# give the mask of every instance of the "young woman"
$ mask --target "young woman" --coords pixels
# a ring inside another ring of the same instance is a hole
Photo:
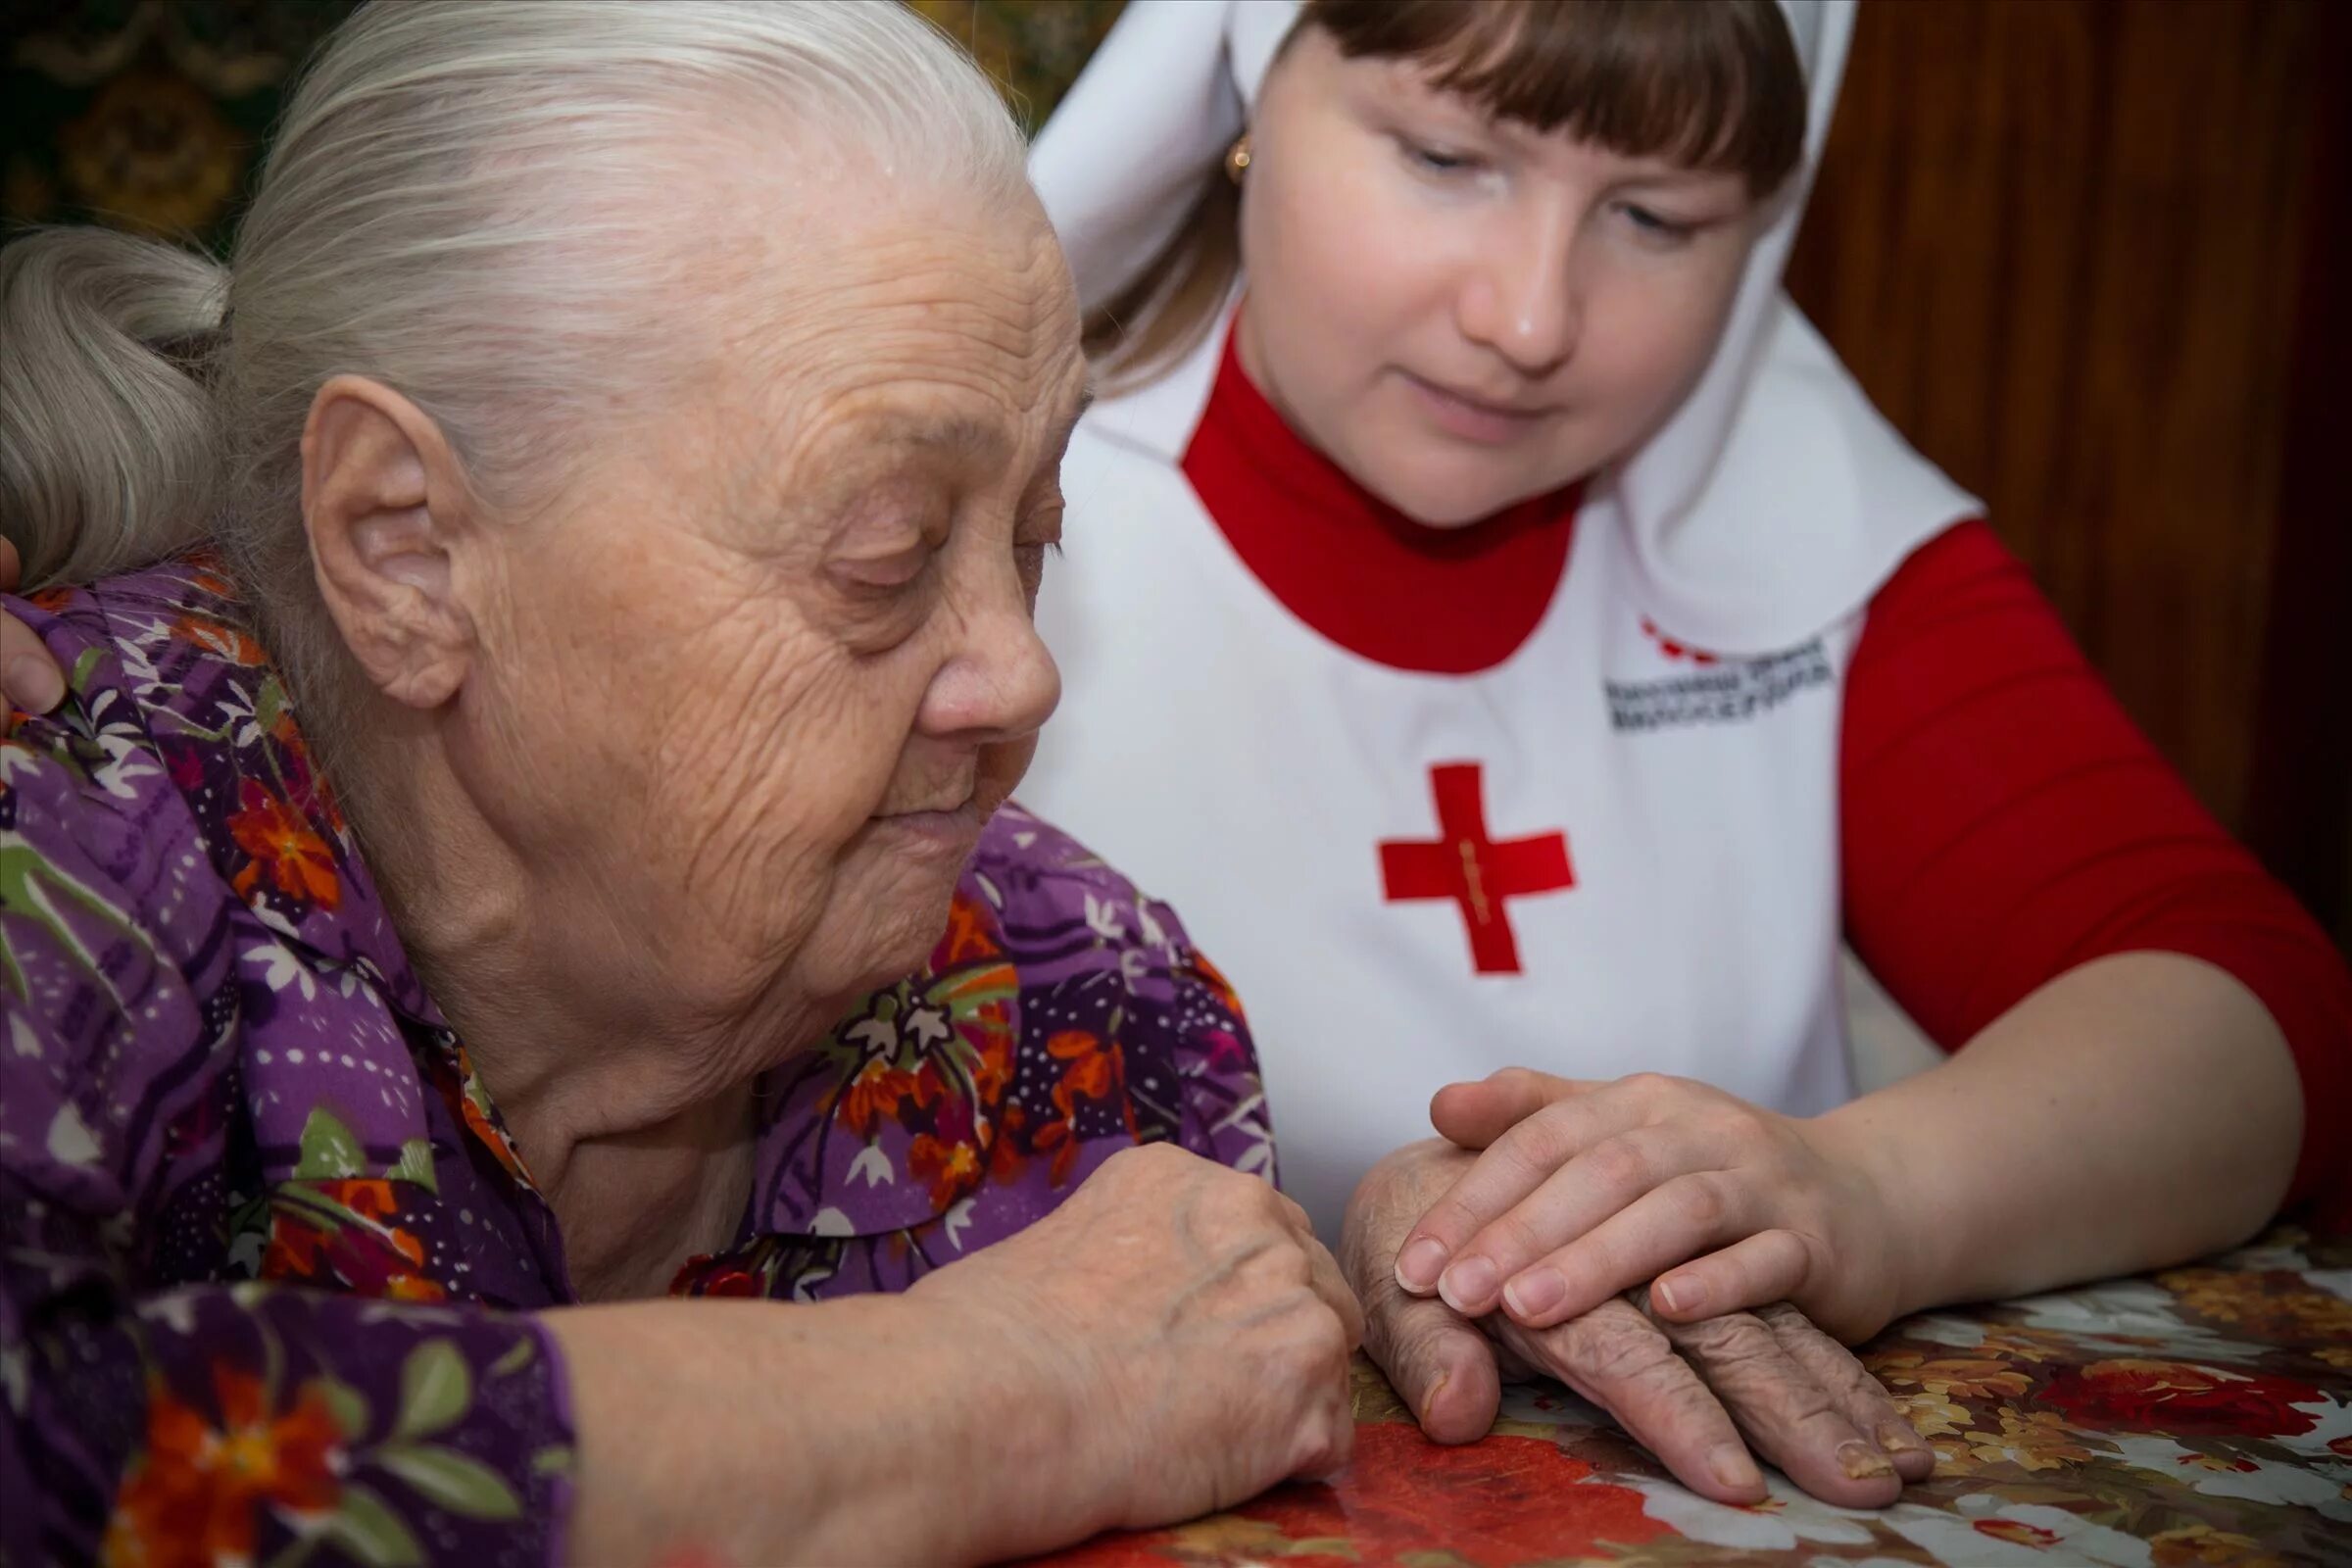
[[[1913,1309],[2162,1264],[2238,1241],[2289,1200],[2342,1200],[2352,985],[2324,936],[2197,806],[2107,695],[1976,505],[1894,435],[1778,287],[1842,66],[1850,6],[1726,0],[1665,6],[1433,0],[1133,6],[1041,138],[1031,167],[1077,272],[1102,394],[1064,466],[1072,550],[1041,612],[1067,693],[1023,795],[1184,906],[1251,1008],[1289,1186],[1328,1234],[1355,1191],[1343,1251],[1372,1311],[1371,1345],[1434,1434],[1483,1431],[1494,1370],[1468,1318],[1519,1336],[1568,1323],[1639,1286],[1669,1325],[1788,1299],[1849,1343]],[[1843,937],[1951,1056],[1932,1071],[1856,1100],[1838,981]]]

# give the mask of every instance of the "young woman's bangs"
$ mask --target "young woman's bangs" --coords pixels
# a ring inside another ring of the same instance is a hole
[[[1517,4],[1462,4],[1455,0],[1312,0],[1306,20],[1328,31],[1346,56],[1412,59],[1426,64],[1433,84],[1460,94],[1494,115],[1547,132],[1561,130],[1630,156],[1660,157],[1700,169],[1740,174],[1758,197],[1776,190],[1799,162],[1805,126],[1805,91],[1801,66],[1774,0],[1713,5],[1665,4],[1654,0],[1526,0]]]

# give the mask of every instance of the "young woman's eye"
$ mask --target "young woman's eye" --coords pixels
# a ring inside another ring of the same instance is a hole
[[[1667,244],[1679,244],[1689,240],[1695,231],[1695,225],[1670,219],[1651,210],[1636,204],[1624,204],[1621,209],[1630,223],[1645,237]]]
[[[1474,156],[1421,143],[1405,137],[1397,137],[1398,145],[1409,164],[1426,172],[1437,174],[1449,174],[1472,172],[1482,167],[1479,159]]]

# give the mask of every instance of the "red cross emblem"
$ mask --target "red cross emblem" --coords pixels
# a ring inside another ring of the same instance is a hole
[[[1431,771],[1441,837],[1436,841],[1387,841],[1379,845],[1386,898],[1390,902],[1449,898],[1457,903],[1467,925],[1475,970],[1480,973],[1518,973],[1522,969],[1504,903],[1509,898],[1569,889],[1575,885],[1566,838],[1558,831],[1497,843],[1490,839],[1484,819],[1482,764],[1454,762],[1435,765]]]

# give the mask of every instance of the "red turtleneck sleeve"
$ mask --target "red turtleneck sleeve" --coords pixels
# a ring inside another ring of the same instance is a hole
[[[2278,1022],[2298,1064],[2307,1116],[2290,1202],[2316,1199],[2323,1224],[2352,1224],[2352,1143],[2342,1128],[2352,1098],[2352,975],[2322,930],[2199,804],[2124,712],[2080,652],[2023,566],[1982,521],[1959,524],[1915,552],[1873,601],[1846,686],[1841,763],[1843,883],[1848,936],[1861,958],[1939,1046],[1952,1051],[2031,992],[2069,969],[2103,956],[2134,951],[2174,952],[2211,962],[2245,984]]]

